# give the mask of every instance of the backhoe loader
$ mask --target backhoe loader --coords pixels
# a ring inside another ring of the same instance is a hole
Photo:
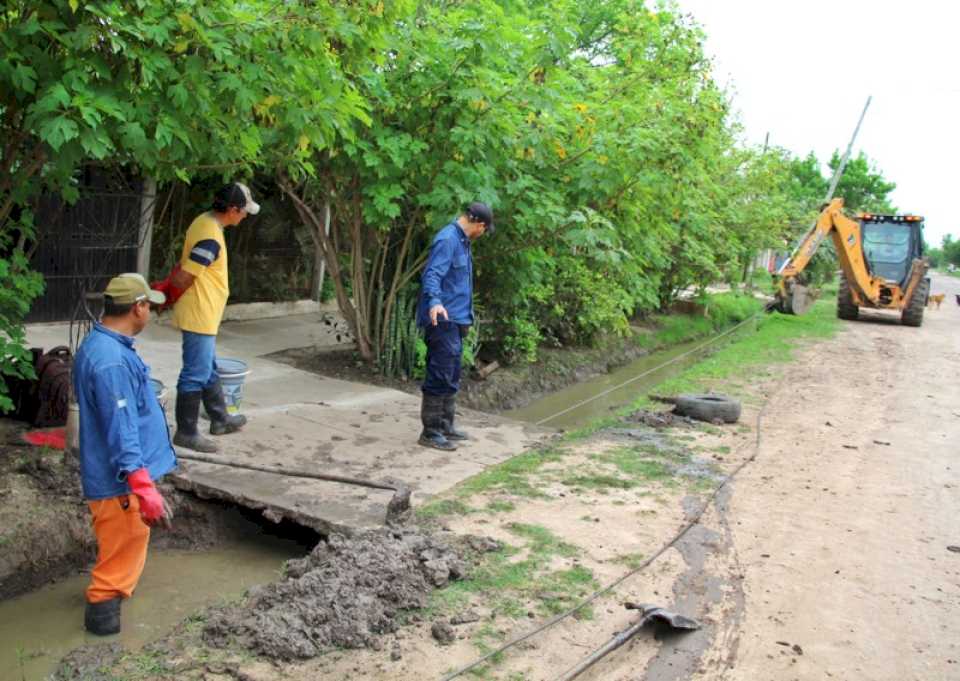
[[[900,311],[902,325],[921,326],[929,292],[928,264],[923,255],[922,230],[923,218],[918,216],[862,214],[852,219],[843,212],[843,199],[837,198],[826,204],[813,227],[807,232],[794,252],[777,273],[775,310],[791,314],[803,314],[813,303],[813,298],[803,279],[804,270],[819,247],[828,236],[832,238],[842,270],[838,294],[837,317],[852,321],[858,318],[860,308]]]

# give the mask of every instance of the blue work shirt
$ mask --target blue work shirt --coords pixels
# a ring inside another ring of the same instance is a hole
[[[434,238],[421,280],[422,285],[417,314],[417,325],[422,328],[430,324],[429,310],[436,305],[444,305],[450,321],[459,325],[472,325],[474,321],[473,304],[473,266],[470,240],[457,222],[453,221],[440,230]]]
[[[80,414],[79,437],[81,479],[84,497],[91,500],[108,498],[131,493],[125,475],[146,467],[155,481],[177,465],[164,414],[150,381],[150,371],[134,349],[134,339],[96,324],[80,346],[74,361],[72,379]]]

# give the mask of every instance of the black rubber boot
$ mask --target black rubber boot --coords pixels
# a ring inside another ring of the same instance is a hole
[[[456,450],[456,445],[448,440],[443,431],[444,427],[443,418],[444,397],[422,393],[421,418],[423,425],[423,430],[418,441],[420,445],[446,451]]]
[[[87,603],[85,608],[84,623],[85,628],[88,632],[100,636],[114,635],[120,632],[121,628],[120,616],[122,599],[118,597],[107,601],[96,603]]]
[[[215,383],[204,388],[202,392],[202,401],[207,413],[211,418],[210,435],[216,435],[230,434],[239,430],[247,423],[246,416],[237,414],[235,415],[228,412],[221,382],[219,378]]]
[[[173,440],[173,444],[200,452],[209,453],[218,452],[218,447],[214,442],[200,435],[198,429],[199,412],[202,396],[201,391],[189,392],[178,392],[177,395],[175,411],[177,430]]]
[[[456,395],[452,395],[444,397],[443,408],[443,433],[448,440],[455,441],[461,441],[468,440],[469,436],[466,432],[459,430],[455,427],[456,399]]]

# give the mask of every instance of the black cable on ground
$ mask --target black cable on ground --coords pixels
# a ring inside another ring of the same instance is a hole
[[[762,417],[768,403],[760,409],[757,415],[756,427],[757,433],[754,450],[750,457],[741,462],[715,489],[708,500],[699,508],[694,518],[664,547],[658,552],[657,556],[661,555],[665,550],[673,546],[693,527],[698,524],[703,515],[727,484],[732,481],[741,470],[756,459],[759,453],[761,442],[761,429]],[[556,681],[571,681],[578,677],[602,659],[625,643],[626,639],[636,634],[643,625],[643,617],[640,622],[633,624],[628,630],[617,637],[619,641],[618,645],[605,644],[584,658],[575,666],[557,678]],[[627,575],[637,574],[645,565],[639,567]],[[621,578],[615,584],[620,583],[625,578]]]
[[[757,414],[757,435],[753,454],[742,462],[714,490],[689,521],[662,547],[638,566],[620,577],[605,587],[595,592],[575,606],[555,616],[532,630],[514,638],[470,663],[444,676],[441,681],[450,681],[480,666],[488,660],[537,635],[580,611],[601,597],[611,592],[626,580],[642,571],[675,545],[692,528],[697,525],[705,512],[728,483],[748,464],[755,460],[759,452],[761,441],[761,420],[767,405],[765,404]],[[682,355],[672,359],[662,365],[643,374],[647,375],[671,364],[685,355],[700,349],[732,332],[744,324],[757,318],[762,313],[757,313],[734,327]],[[599,656],[587,666],[577,672],[577,676],[603,657]],[[606,394],[633,381],[636,377],[601,394]],[[568,411],[568,409],[537,423],[542,423]],[[583,404],[599,397],[599,395],[582,402]],[[566,679],[575,677],[562,676],[558,679]],[[593,653],[593,655],[606,646]]]

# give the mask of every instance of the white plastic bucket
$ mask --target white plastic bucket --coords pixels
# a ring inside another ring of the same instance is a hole
[[[247,363],[239,359],[225,358],[217,358],[216,363],[217,372],[221,382],[228,412],[232,414],[238,413],[240,409],[245,379],[250,373]]]
[[[162,410],[166,413],[168,398],[168,392],[164,384],[159,380],[154,378],[150,378],[149,381],[157,398]]]

